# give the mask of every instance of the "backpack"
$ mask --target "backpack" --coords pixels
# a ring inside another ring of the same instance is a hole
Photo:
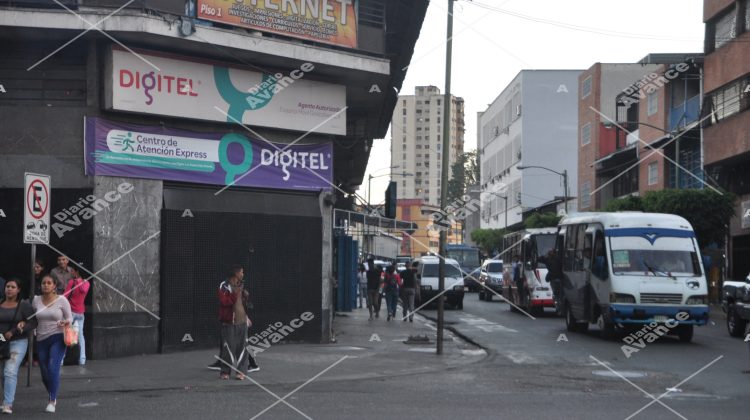
[[[398,288],[398,279],[396,275],[394,274],[390,274],[386,273],[385,276],[385,283],[386,287],[391,288]]]

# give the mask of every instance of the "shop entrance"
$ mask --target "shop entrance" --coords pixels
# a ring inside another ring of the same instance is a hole
[[[253,305],[250,316],[254,324],[251,334],[259,333],[276,323],[285,325],[305,312],[312,312],[314,319],[285,336],[284,341],[302,341],[319,342],[321,335],[321,303],[322,237],[321,218],[299,215],[202,211],[191,209],[188,216],[184,210],[164,209],[162,214],[161,289],[161,351],[170,351],[218,347],[219,341],[217,290],[232,264],[241,264],[245,270],[245,283],[250,292]]]

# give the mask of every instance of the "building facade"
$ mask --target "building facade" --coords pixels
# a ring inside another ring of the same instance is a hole
[[[578,108],[578,190],[579,194],[578,211],[591,211],[602,208],[611,198],[627,195],[638,188],[638,170],[625,171],[626,175],[618,175],[629,167],[612,159],[612,167],[601,165],[598,174],[595,167],[600,160],[615,151],[613,136],[618,132],[609,128],[610,121],[617,121],[617,98],[635,83],[660,67],[655,64],[617,63],[596,63],[579,75]],[[618,145],[633,152],[637,141],[635,136],[622,132]],[[633,107],[630,112],[637,112],[637,107]],[[637,114],[624,118],[636,118]],[[630,154],[624,158],[631,159]]]
[[[399,199],[421,199],[427,204],[440,206],[442,156],[444,97],[436,86],[416,86],[414,95],[399,95],[391,121],[391,175],[393,180],[398,182],[397,194]],[[449,161],[452,166],[463,151],[464,145],[464,102],[462,98],[451,96],[450,147]],[[411,174],[404,177],[404,173]]]
[[[728,242],[728,278],[744,278],[750,271],[750,261],[747,257],[750,253],[750,139],[747,134],[747,129],[750,125],[750,22],[750,5],[748,1],[708,0],[704,2],[705,41],[704,94],[702,114],[705,119],[703,133],[704,145],[703,149],[705,169],[708,175],[723,188],[735,194],[737,198],[735,214],[731,221]]]
[[[577,129],[577,98],[579,70],[522,70],[484,112],[479,113],[477,138],[481,172],[480,182],[482,208],[480,222],[482,228],[502,228],[520,223],[525,212],[555,199],[566,195],[561,174],[567,173],[569,198],[576,195],[577,163],[576,133]],[[520,170],[517,166],[541,166],[549,170],[532,168]]]
[[[703,176],[701,156],[700,101],[703,57],[701,53],[691,54],[652,54],[632,65],[621,69],[620,75],[629,73],[624,69],[636,69],[642,73],[621,91],[614,91],[602,86],[600,92],[608,92],[609,98],[601,95],[602,105],[600,113],[583,97],[580,109],[588,118],[581,128],[580,154],[588,156],[596,150],[593,165],[579,167],[582,183],[592,194],[581,198],[581,210],[603,209],[610,200],[667,188],[703,188]],[[607,114],[604,110],[611,110],[615,113]],[[619,84],[620,78],[611,78]]]
[[[287,339],[323,343],[331,338],[334,242],[332,220],[333,207],[361,184],[372,140],[385,137],[396,99],[426,11],[427,2],[406,0],[338,2],[332,9],[306,11],[304,15],[278,3],[246,1],[212,3],[211,7],[229,7],[241,14],[275,14],[287,24],[264,27],[260,19],[253,26],[234,18],[238,13],[202,14],[211,0],[143,0],[118,10],[105,0],[66,1],[70,11],[44,1],[31,0],[0,6],[0,80],[4,93],[0,94],[0,202],[7,217],[0,219],[0,276],[27,279],[31,264],[29,246],[23,245],[24,171],[50,175],[51,239],[49,245],[37,245],[37,255],[50,270],[59,254],[69,255],[93,281],[86,308],[87,352],[93,359],[215,346],[218,340],[216,290],[232,264],[241,264],[254,304],[252,319],[258,327],[289,320],[308,310],[316,318]],[[108,36],[92,29],[68,44],[72,37],[90,28],[81,18],[99,25]],[[308,29],[303,36],[295,28],[301,24]],[[326,22],[337,21],[334,33]],[[382,94],[370,94],[376,84]]]

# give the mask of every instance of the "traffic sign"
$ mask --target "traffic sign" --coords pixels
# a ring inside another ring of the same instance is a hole
[[[24,192],[25,196],[24,215],[24,243],[33,244],[48,244],[50,235],[50,209],[51,177],[47,175],[29,173],[25,173],[25,185]]]

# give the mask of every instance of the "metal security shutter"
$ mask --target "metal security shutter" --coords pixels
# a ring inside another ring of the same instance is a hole
[[[193,217],[182,217],[183,210],[162,210],[162,351],[219,347],[217,288],[231,265],[240,263],[245,269],[245,281],[250,291],[254,307],[250,315],[254,323],[253,334],[277,322],[285,324],[307,311],[312,312],[316,319],[288,336],[284,341],[302,341],[319,342],[321,335],[321,218],[262,214],[204,212],[192,211]],[[193,341],[181,341],[189,333]]]

